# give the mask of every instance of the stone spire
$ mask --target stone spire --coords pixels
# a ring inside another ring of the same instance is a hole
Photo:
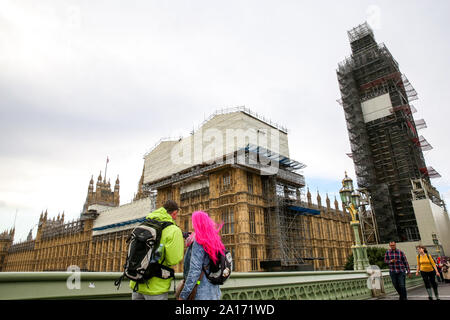
[[[141,177],[138,183],[138,189],[136,194],[135,195],[133,200],[137,200],[142,199],[148,197],[148,192],[144,191],[143,186],[144,176],[145,168],[145,164],[144,164]]]
[[[120,188],[120,184],[119,175],[117,175],[117,180],[116,178],[114,189],[114,193],[113,198],[114,196],[114,202],[118,207],[120,203],[120,196],[119,192]]]
[[[318,189],[317,192],[317,204],[320,208],[322,206],[321,202],[321,198]]]
[[[32,228],[29,232],[28,236],[27,237],[27,241],[32,241]]]
[[[93,176],[92,174],[90,181],[89,180],[88,193],[93,192],[94,187],[94,183]]]
[[[326,205],[328,210],[330,210],[331,206],[330,200],[328,196],[328,192],[326,195]]]

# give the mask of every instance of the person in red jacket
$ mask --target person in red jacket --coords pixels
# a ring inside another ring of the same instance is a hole
[[[440,282],[444,282],[443,277],[442,268],[443,266],[441,257],[437,257],[436,260],[436,266],[440,275],[440,277],[438,277],[438,281]]]

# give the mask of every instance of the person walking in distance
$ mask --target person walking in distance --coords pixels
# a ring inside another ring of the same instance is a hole
[[[423,279],[427,292],[428,292],[429,300],[433,300],[431,287],[432,287],[437,300],[440,300],[438,292],[438,286],[436,282],[436,276],[440,276],[439,272],[433,259],[428,253],[426,248],[423,246],[418,246],[417,267],[416,276],[420,275],[419,274],[419,270]]]
[[[450,259],[447,257],[442,257],[442,267],[443,279],[445,283],[449,283],[450,281]]]
[[[443,265],[442,263],[442,259],[441,257],[437,257],[436,260],[436,266],[440,275],[438,278],[438,282],[442,282],[442,283],[444,282],[442,270]]]
[[[175,223],[179,209],[178,204],[174,201],[168,199],[162,207],[150,213],[146,218],[160,221],[171,222],[172,224],[167,227],[162,231],[160,243],[162,248],[162,253],[159,264],[160,263],[168,267],[172,267],[178,264],[183,259],[184,243],[183,235],[181,230]],[[130,288],[134,289],[137,284],[138,289],[132,293],[132,300],[168,300],[168,292],[170,288],[172,279],[171,278],[163,279],[156,277],[151,277],[146,283],[136,284],[134,281],[130,281]]]
[[[386,251],[385,256],[385,263],[389,265],[389,271],[392,282],[394,287],[399,295],[399,300],[407,300],[406,281],[406,275],[411,278],[410,270],[408,262],[406,257],[404,253],[400,250],[396,248],[396,242],[392,240],[389,244],[390,249]]]

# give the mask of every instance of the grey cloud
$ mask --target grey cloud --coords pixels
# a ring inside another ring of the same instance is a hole
[[[444,178],[450,176],[446,160],[449,156],[443,137],[450,136],[450,127],[444,121],[450,114],[443,106],[450,98],[447,70],[450,51],[446,31],[450,27],[445,15],[450,9],[449,1],[435,1],[431,4],[421,1],[346,1],[342,2],[326,1],[310,4],[299,1],[230,1],[226,3],[206,1],[136,2],[132,5],[116,1],[63,2],[47,1],[36,8],[31,1],[12,2],[0,12],[0,45],[3,49],[0,58],[0,161],[12,163],[21,159],[33,162],[33,169],[19,177],[40,192],[40,196],[50,202],[60,191],[56,185],[40,191],[39,178],[30,176],[30,172],[41,172],[43,164],[68,171],[86,172],[87,177],[103,168],[104,156],[113,154],[118,173],[127,172],[129,185],[124,187],[121,199],[130,199],[135,190],[142,164],[141,156],[160,138],[181,132],[185,135],[218,108],[239,105],[244,105],[272,120],[288,127],[290,149],[295,159],[308,165],[304,172],[307,180],[324,192],[332,188],[346,170],[353,171],[353,164],[345,155],[350,149],[342,108],[336,103],[340,93],[335,72],[338,63],[351,53],[346,31],[366,19],[366,9],[373,4],[380,6],[382,29],[374,31],[377,40],[385,42],[420,95],[417,118],[424,117],[430,127],[424,134],[431,144],[439,142],[441,147],[430,151],[443,155],[432,157],[434,166]],[[85,184],[78,186],[67,185],[64,191],[83,200]],[[129,154],[136,154],[136,168],[130,168]],[[14,188],[12,182],[2,182],[4,189]],[[438,185],[448,191],[448,179]],[[81,203],[71,211],[79,211]],[[36,208],[37,215],[42,208]]]

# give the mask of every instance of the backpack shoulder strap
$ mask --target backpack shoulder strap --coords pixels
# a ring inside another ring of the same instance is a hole
[[[162,229],[164,229],[169,226],[174,224],[174,223],[167,221],[163,221],[162,223],[161,221]]]
[[[161,225],[161,239],[162,237],[162,231],[166,228],[171,225],[174,225],[174,223],[167,221],[163,221],[158,223],[162,224]],[[161,262],[161,266],[164,262],[166,257],[165,253]]]
[[[167,221],[161,221],[154,219],[153,219],[147,218],[149,219],[145,219],[143,223],[146,224],[146,223],[149,224],[157,225],[161,227],[161,231],[167,227],[173,224],[173,222]]]

